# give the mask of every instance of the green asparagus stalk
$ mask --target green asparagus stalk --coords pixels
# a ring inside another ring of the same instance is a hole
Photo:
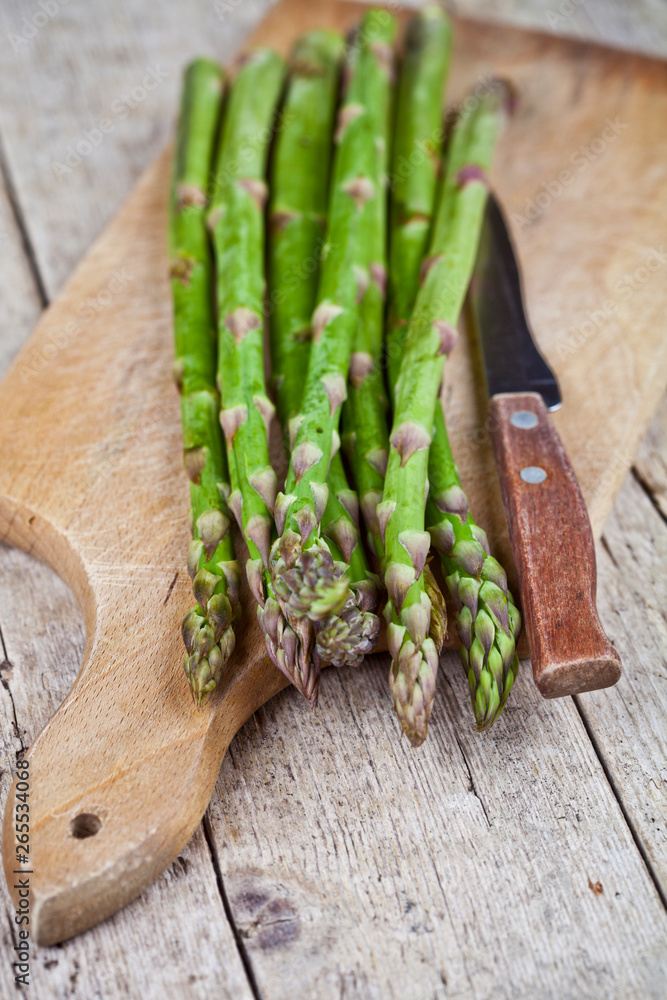
[[[395,705],[403,730],[414,745],[419,745],[425,738],[434,695],[438,660],[429,632],[431,609],[422,575],[431,539],[425,528],[425,510],[428,485],[428,457],[445,360],[457,338],[456,326],[472,271],[487,194],[486,179],[502,118],[503,92],[494,86],[454,128],[429,253],[422,266],[422,282],[410,320],[395,393],[395,410],[391,435],[389,461],[382,502],[377,511],[386,549],[385,581],[390,599],[386,609],[389,648],[392,658],[390,681]]]
[[[265,602],[264,572],[268,567],[277,479],[269,461],[268,430],[275,410],[267,395],[264,374],[263,326],[264,320],[264,208],[267,192],[265,177],[268,150],[285,70],[281,57],[271,50],[260,48],[243,59],[231,89],[218,148],[213,197],[208,217],[215,253],[218,318],[218,380],[221,396],[220,421],[225,435],[232,486],[228,504],[243,533],[249,553],[246,571],[250,587],[260,606]]]
[[[197,605],[184,617],[182,629],[186,649],[185,672],[198,705],[217,686],[225,664],[234,649],[233,619],[239,614],[239,573],[230,530],[230,517],[225,498],[229,491],[227,466],[218,418],[219,399],[216,384],[215,326],[210,288],[212,268],[206,228],[206,188],[223,91],[223,76],[219,65],[200,58],[187,67],[184,79],[171,190],[169,228],[170,273],[174,315],[175,358],[174,373],[180,392],[185,465],[190,481],[193,535],[188,554],[188,565]]]
[[[407,328],[419,283],[420,267],[426,252],[435,202],[443,141],[443,105],[451,48],[451,27],[447,14],[439,4],[428,4],[409,22],[406,33],[403,62],[399,78],[391,175],[391,218],[388,321],[386,348],[389,387],[392,394],[399,372]]]
[[[344,44],[341,34],[317,30],[302,37],[296,44],[290,60],[288,83],[283,109],[283,126],[277,136],[272,165],[268,258],[271,367],[280,421],[286,436],[289,421],[299,410],[310,350],[310,324],[317,289],[318,259],[322,250],[327,205],[328,175],[337,95]],[[266,605],[257,609],[271,659],[309,700],[312,706],[316,705],[319,683],[319,663],[313,660],[314,627],[308,618],[286,617],[269,574],[265,574]]]
[[[299,410],[311,346],[311,320],[316,298],[319,267],[324,242],[332,140],[341,65],[344,52],[344,39],[339,33],[331,31],[312,31],[298,40],[290,60],[288,83],[283,109],[283,127],[277,135],[273,157],[269,214],[271,231],[268,249],[270,336],[272,378],[276,389],[278,414],[284,429]]]
[[[391,132],[391,91],[383,78],[378,78],[371,103],[376,140],[376,172],[372,178],[376,192],[365,205],[367,238],[362,245],[368,256],[358,262],[369,269],[370,281],[360,307],[359,324],[350,363],[348,397],[343,407],[344,444],[353,470],[364,522],[367,530],[369,548],[380,568],[384,567],[384,551],[376,509],[382,499],[389,444],[387,421],[387,407],[381,363],[383,345],[386,274],[387,211],[386,190]],[[439,653],[442,647],[446,630],[446,610],[444,600],[434,577],[427,566],[425,570],[425,581],[433,606],[430,634]]]
[[[429,454],[430,497],[427,506],[426,523],[445,570],[449,589],[458,608],[457,627],[462,643],[462,657],[469,679],[477,728],[482,729],[490,726],[505,704],[518,669],[514,640],[520,629],[520,616],[507,589],[506,575],[498,563],[489,555],[486,534],[472,519],[451,452],[442,407],[436,406],[433,442]],[[394,162],[390,274],[390,327],[388,335],[388,362],[391,389],[402,352],[402,341],[419,287],[419,269],[431,212],[436,174],[426,158],[410,157],[411,149],[425,149],[425,128],[420,139],[413,139],[415,127],[436,103],[428,86],[418,86],[419,72],[425,73],[429,64],[424,51],[421,61],[411,63],[408,55],[400,87]],[[485,582],[484,594],[490,593],[499,616],[495,617],[478,592]],[[481,633],[476,643],[475,622],[479,611]],[[459,542],[457,564],[452,553],[455,542]],[[435,123],[431,122],[431,136],[439,136]],[[491,586],[496,584],[506,597],[502,599]],[[421,45],[425,46],[430,36],[421,33]],[[436,75],[429,78],[431,88],[435,87]],[[507,626],[509,620],[513,637],[508,638]],[[411,192],[410,185],[415,178],[419,183]],[[438,81],[435,93],[441,93],[442,84]],[[407,170],[407,164],[415,165],[414,173]],[[418,18],[413,21],[416,33]]]
[[[318,31],[302,37],[293,53],[284,108],[285,125],[277,140],[273,161],[270,214],[272,234],[269,246],[269,290],[272,367],[279,414],[289,447],[289,423],[301,407],[303,384],[311,347],[311,320],[317,292],[318,267],[327,208],[328,172],[322,166],[329,163],[340,62],[345,48],[341,35]],[[328,481],[329,494],[323,522],[331,528],[331,534],[323,533],[331,559],[331,573],[340,580],[352,551],[352,584],[341,613],[318,622],[318,633],[311,673],[307,675],[311,686],[323,660],[337,664],[358,664],[376,637],[380,622],[370,612],[377,599],[377,581],[371,578],[361,547],[350,543],[350,533],[358,530],[336,494],[350,496],[342,464],[335,455]],[[281,605],[294,629],[309,627],[309,618],[295,618],[284,600]],[[336,482],[330,482],[335,466]]]
[[[431,487],[426,512],[426,522],[434,548],[438,551],[446,574],[447,586],[457,607],[456,627],[462,642],[461,655],[468,677],[477,731],[488,729],[504,708],[520,667],[516,647],[521,628],[520,614],[507,587],[507,577],[501,565],[490,554],[487,535],[473,520],[452,454],[441,407],[436,407],[435,432],[429,455],[429,475]]]
[[[321,521],[322,534],[329,546],[336,565],[343,568],[347,567],[350,585],[342,610],[325,621],[317,632],[315,651],[317,659],[337,666],[358,666],[375,645],[379,630],[379,620],[374,613],[378,599],[378,579],[370,570],[358,529],[358,500],[355,492],[349,486],[339,451],[332,458],[327,482],[329,490],[327,505]]]
[[[374,167],[371,177],[373,193],[364,206],[364,239],[360,240],[358,266],[368,270],[370,280],[359,308],[359,321],[350,359],[348,397],[343,407],[343,442],[351,464],[370,547],[381,567],[383,560],[383,553],[375,507],[381,500],[388,455],[387,403],[381,362],[384,334],[384,315],[386,280],[387,202],[387,174],[389,159],[392,90],[385,74],[377,74],[372,78],[373,89],[368,99],[376,151]],[[388,60],[390,79],[394,76],[393,53],[389,49]]]
[[[329,492],[326,481],[331,460],[339,446],[338,430],[340,409],[346,395],[346,380],[358,316],[358,305],[369,283],[368,269],[359,266],[359,246],[365,238],[364,207],[376,191],[372,180],[376,158],[370,101],[378,74],[388,80],[391,48],[396,24],[387,12],[373,10],[366,14],[347,57],[347,88],[338,120],[326,243],[318,284],[317,305],[312,318],[312,344],[302,406],[290,423],[292,448],[285,492],[277,496],[276,522],[280,537],[272,548],[272,573],[275,589],[295,617],[307,617],[319,624],[342,611],[350,593],[346,575],[338,577],[331,549],[321,537],[320,523],[327,505]]]

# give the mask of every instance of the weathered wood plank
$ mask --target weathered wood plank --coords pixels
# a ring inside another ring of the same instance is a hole
[[[210,851],[200,828],[178,860],[138,899],[102,925],[59,947],[32,949],[31,988],[39,997],[123,997],[180,1000],[184,997],[206,1000],[212,996],[240,1000],[251,1000],[252,995],[218,889]],[[24,553],[2,547],[1,610],[5,658],[0,668],[3,685],[0,689],[0,798],[4,805],[19,748],[29,746],[36,734],[64,698],[78,672],[84,641],[83,619],[73,597],[61,580],[44,566],[39,567],[36,590],[34,583],[36,562]],[[10,930],[13,910],[3,878],[0,900],[4,918],[0,922],[0,997],[5,1000],[16,996],[11,969],[13,941]],[[19,722],[18,736],[12,727],[14,711]]]
[[[165,145],[172,131],[183,65],[200,53],[228,61],[242,39],[271,4],[271,0],[193,0],[185,7],[180,4],[139,5],[135,0],[120,0],[111,5],[103,0],[58,5],[55,15],[38,17],[41,8],[32,0],[0,5],[0,73],[5,85],[5,97],[0,108],[0,128],[6,156],[48,294],[52,298],[102,227],[115,213],[142,172]],[[35,30],[34,19],[44,24]]]
[[[455,5],[458,12],[482,19],[497,19],[541,31],[551,31],[562,34],[663,57],[667,46],[667,12],[661,0],[640,0],[631,4],[606,0],[456,0]]]
[[[599,604],[601,616],[624,663],[623,681],[613,689],[580,696],[579,701],[583,715],[622,802],[667,897],[667,735],[665,725],[667,713],[667,578],[664,568],[667,562],[667,527],[636,480],[629,475],[608,521],[599,555]]]
[[[466,684],[455,654],[447,654],[427,743],[416,752],[400,741],[389,703],[385,663],[375,661],[356,671],[326,672],[319,712],[311,715],[292,690],[281,694],[244,727],[225,758],[209,815],[232,912],[246,944],[262,994],[267,997],[446,997],[634,998],[659,996],[667,931],[665,914],[571,700],[544,702],[535,691],[526,664],[508,712],[488,735],[472,732]],[[601,896],[588,886],[602,882]]]
[[[0,378],[2,376],[34,326],[42,308],[34,277],[27,259],[5,180],[0,169],[0,298],[3,310],[2,332],[0,336]]]

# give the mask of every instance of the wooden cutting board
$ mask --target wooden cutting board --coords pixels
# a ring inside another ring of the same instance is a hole
[[[111,914],[142,891],[175,857],[195,830],[208,803],[224,752],[243,721],[286,683],[265,657],[248,593],[234,661],[220,688],[202,711],[194,711],[183,672],[179,621],[192,600],[184,562],[188,539],[187,481],[182,469],[178,398],[171,379],[172,337],[165,246],[165,212],[169,159],[166,153],[148,170],[118,216],[99,239],[46,314],[0,388],[0,538],[45,559],[70,585],[84,610],[87,638],[82,667],[73,690],[30,749],[32,938],[41,945],[63,940]],[[492,179],[509,214],[524,272],[528,308],[538,341],[560,379],[565,404],[555,419],[581,483],[597,535],[665,386],[667,345],[662,326],[667,308],[667,66],[656,61],[515,29],[455,19],[455,48],[448,102],[456,102],[493,73],[509,77],[517,87],[518,110],[500,146]],[[477,355],[464,338],[447,367],[445,393],[454,449],[478,520],[488,528],[494,550],[509,563],[508,542],[491,450]],[[361,7],[350,3],[281,1],[251,39],[287,50],[298,33],[316,26],[348,27],[360,17]],[[3,853],[7,881],[14,884],[14,788],[5,811]]]

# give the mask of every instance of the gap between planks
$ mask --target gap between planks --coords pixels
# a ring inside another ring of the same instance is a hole
[[[661,507],[653,491],[643,477],[636,465],[633,465],[630,471],[638,485],[643,491],[653,506],[663,523],[667,525],[667,517]]]
[[[0,620],[0,645],[2,649],[3,660],[0,664],[0,682],[7,694],[10,701],[15,731],[15,737],[20,745],[19,750],[16,751],[16,766],[18,766],[18,758],[19,754],[24,754],[28,748],[24,745],[18,721],[15,702],[9,679],[4,676],[3,670],[7,668],[13,669],[13,666],[9,658],[2,629],[2,623]]]
[[[210,855],[213,868],[215,872],[217,888],[220,896],[225,914],[233,933],[237,950],[248,980],[248,984],[256,1000],[262,1000],[262,996],[256,979],[251,960],[239,929],[233,916],[232,910],[224,884],[224,880],[215,844],[207,809],[202,821],[202,825],[204,836]]]
[[[579,696],[575,695],[573,699],[575,706],[587,735],[613,794],[616,800],[625,822],[665,910],[667,913],[667,896],[640,835],[626,807],[620,790],[611,772],[599,742],[593,732]]]
[[[46,309],[50,303],[49,297],[37,261],[35,248],[29,232],[26,219],[21,207],[17,191],[6,156],[3,138],[0,131],[0,170],[5,186],[9,206],[20,237],[22,249],[35,286],[35,291],[42,309]]]

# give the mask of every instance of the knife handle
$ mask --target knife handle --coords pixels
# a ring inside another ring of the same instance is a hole
[[[603,631],[596,608],[596,567],[594,543],[589,517],[576,477],[541,395],[535,393],[498,394],[490,400],[492,436],[511,544],[517,570],[535,682],[544,698],[556,698],[615,685],[621,674],[621,659]]]

